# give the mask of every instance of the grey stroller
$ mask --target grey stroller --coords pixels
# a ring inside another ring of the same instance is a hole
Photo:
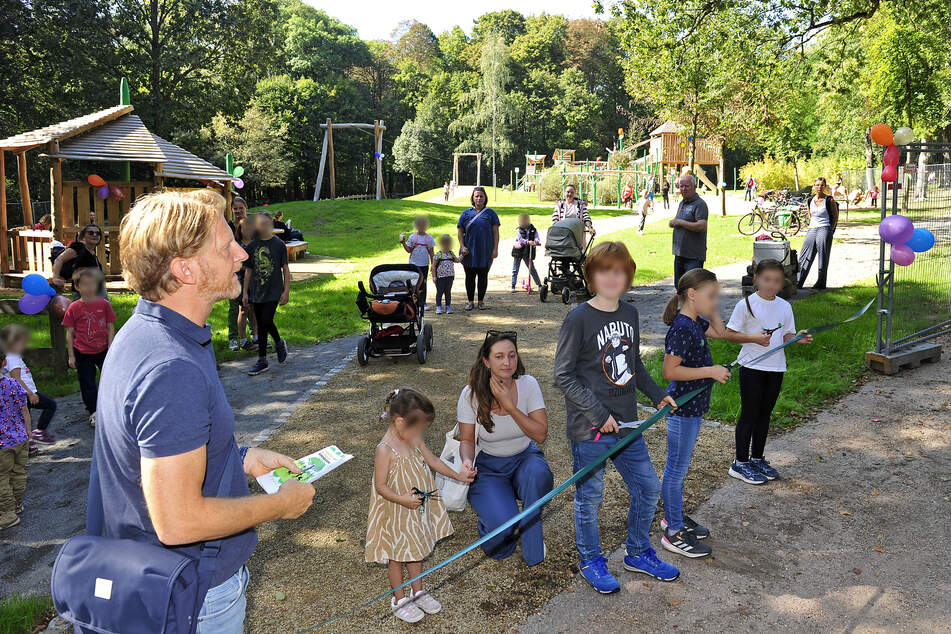
[[[545,247],[546,255],[549,259],[548,273],[540,288],[539,297],[542,302],[546,301],[549,293],[560,295],[563,303],[568,304],[574,301],[583,301],[591,297],[584,274],[584,261],[588,245],[582,249],[584,238],[584,222],[579,218],[567,218],[552,224],[547,233]]]

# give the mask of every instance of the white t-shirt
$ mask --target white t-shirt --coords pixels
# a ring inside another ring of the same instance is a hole
[[[794,334],[796,331],[791,304],[778,296],[769,302],[756,293],[748,296],[753,315],[751,315],[745,300],[738,302],[735,307],[727,325],[728,329],[747,334],[759,334],[765,329],[777,329],[771,334],[770,344],[767,348],[754,343],[743,343],[739,357],[740,365],[752,369],[776,372],[786,372],[785,350],[778,352],[751,366],[743,360],[750,361],[770,349],[782,344],[785,334]]]
[[[470,400],[470,387],[466,386],[460,395],[457,406],[457,419],[460,423],[476,425],[476,432],[480,450],[497,457],[508,457],[523,452],[529,445],[531,440],[521,429],[512,417],[507,415],[492,414],[493,429],[491,433],[477,423],[476,404]],[[524,375],[516,379],[517,399],[516,408],[526,414],[545,408],[542,392],[536,379],[529,375]]]
[[[430,265],[429,249],[435,247],[435,242],[432,235],[427,234],[423,237],[417,233],[413,233],[408,238],[406,244],[412,249],[409,259],[409,263],[421,267],[426,267]]]
[[[28,387],[31,392],[36,393],[37,391],[31,372],[22,359],[20,355],[7,353],[6,358],[6,364],[4,368],[4,374],[8,376],[13,370],[20,369],[20,380]]]

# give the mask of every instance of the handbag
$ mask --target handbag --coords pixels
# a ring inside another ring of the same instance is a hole
[[[199,614],[210,586],[222,540],[204,542],[199,559],[158,545],[131,539],[118,539],[101,536],[103,521],[102,493],[94,460],[92,460],[86,534],[68,539],[56,557],[52,571],[51,590],[55,609],[62,618],[72,624],[76,632],[93,632],[103,634],[190,634],[196,631]],[[216,497],[226,497],[231,483],[224,476],[230,472],[238,451],[233,444],[217,489]]]
[[[465,510],[470,483],[461,482],[436,472],[436,479],[437,487],[440,493],[440,498],[448,511],[460,512]],[[459,424],[457,423],[446,435],[446,443],[440,455],[440,459],[457,473],[462,462],[460,451],[461,444],[458,439],[459,433]],[[476,436],[474,462],[480,450],[478,441],[479,425],[476,424]]]

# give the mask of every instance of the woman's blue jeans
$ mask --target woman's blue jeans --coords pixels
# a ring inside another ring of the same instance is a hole
[[[662,495],[668,532],[673,534],[683,526],[683,483],[688,470],[702,421],[702,417],[689,417],[667,416],[666,420],[668,447],[667,457],[662,484]]]

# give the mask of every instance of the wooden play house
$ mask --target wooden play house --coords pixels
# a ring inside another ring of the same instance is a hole
[[[225,171],[150,132],[129,105],[121,105],[0,140],[0,177],[5,176],[5,158],[8,151],[16,155],[18,180],[23,208],[23,226],[8,227],[6,188],[0,186],[0,265],[4,285],[18,285],[21,277],[33,272],[51,275],[50,249],[54,241],[67,245],[83,226],[93,221],[102,227],[104,234],[97,254],[108,278],[117,279],[122,273],[119,255],[118,233],[120,220],[139,196],[165,187],[167,179],[192,181],[191,185],[217,188],[230,202],[231,192],[230,182],[238,179]],[[138,181],[109,181],[109,185],[118,188],[124,194],[120,200],[110,197],[104,201],[96,196],[96,188],[84,180],[63,180],[63,166],[65,161],[86,161],[148,164],[153,179]],[[51,231],[33,230],[34,218],[27,179],[27,152],[36,149],[50,162]]]
[[[681,126],[669,120],[650,133],[649,152],[654,162],[677,169],[690,164],[691,143]],[[696,139],[696,151],[693,163],[699,165],[719,165],[721,157],[720,143],[707,139]]]

